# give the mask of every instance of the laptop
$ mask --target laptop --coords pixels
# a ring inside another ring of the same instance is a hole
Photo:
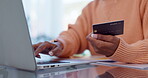
[[[24,9],[23,7],[22,0],[0,0],[0,65],[10,66],[13,67],[25,70],[36,71],[34,70],[43,69],[52,68],[56,67],[69,66],[81,64],[88,64],[91,62],[95,62],[93,61],[84,60],[68,59],[60,59],[56,57],[51,57],[45,58],[46,60],[45,62],[44,59],[35,59],[34,52],[32,46],[30,37],[27,22],[25,16]]]

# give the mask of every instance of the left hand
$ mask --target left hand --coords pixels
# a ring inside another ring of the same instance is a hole
[[[117,48],[119,44],[120,40],[120,39],[114,36],[110,35],[106,35],[96,34],[91,34],[93,33],[89,34],[87,37],[87,40],[90,42],[94,49],[96,53],[102,54],[108,57],[112,55],[113,55]]]

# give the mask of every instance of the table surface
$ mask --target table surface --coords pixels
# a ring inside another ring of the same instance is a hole
[[[99,66],[85,65],[81,65],[79,66],[65,67],[55,68],[51,69],[41,70],[34,72],[26,71],[13,68],[7,67],[0,67],[0,78],[148,78],[148,70],[140,70],[127,68],[115,67]]]

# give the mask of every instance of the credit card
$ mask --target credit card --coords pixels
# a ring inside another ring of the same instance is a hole
[[[106,22],[108,23],[94,24],[93,27],[93,34],[97,34],[110,35],[119,35],[123,34],[124,28],[124,20],[120,20],[120,21]]]

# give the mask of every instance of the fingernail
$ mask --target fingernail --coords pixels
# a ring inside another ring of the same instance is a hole
[[[49,52],[49,55],[52,56],[53,56],[53,52]]]
[[[97,34],[92,34],[91,37],[95,38],[96,40],[97,38]]]

